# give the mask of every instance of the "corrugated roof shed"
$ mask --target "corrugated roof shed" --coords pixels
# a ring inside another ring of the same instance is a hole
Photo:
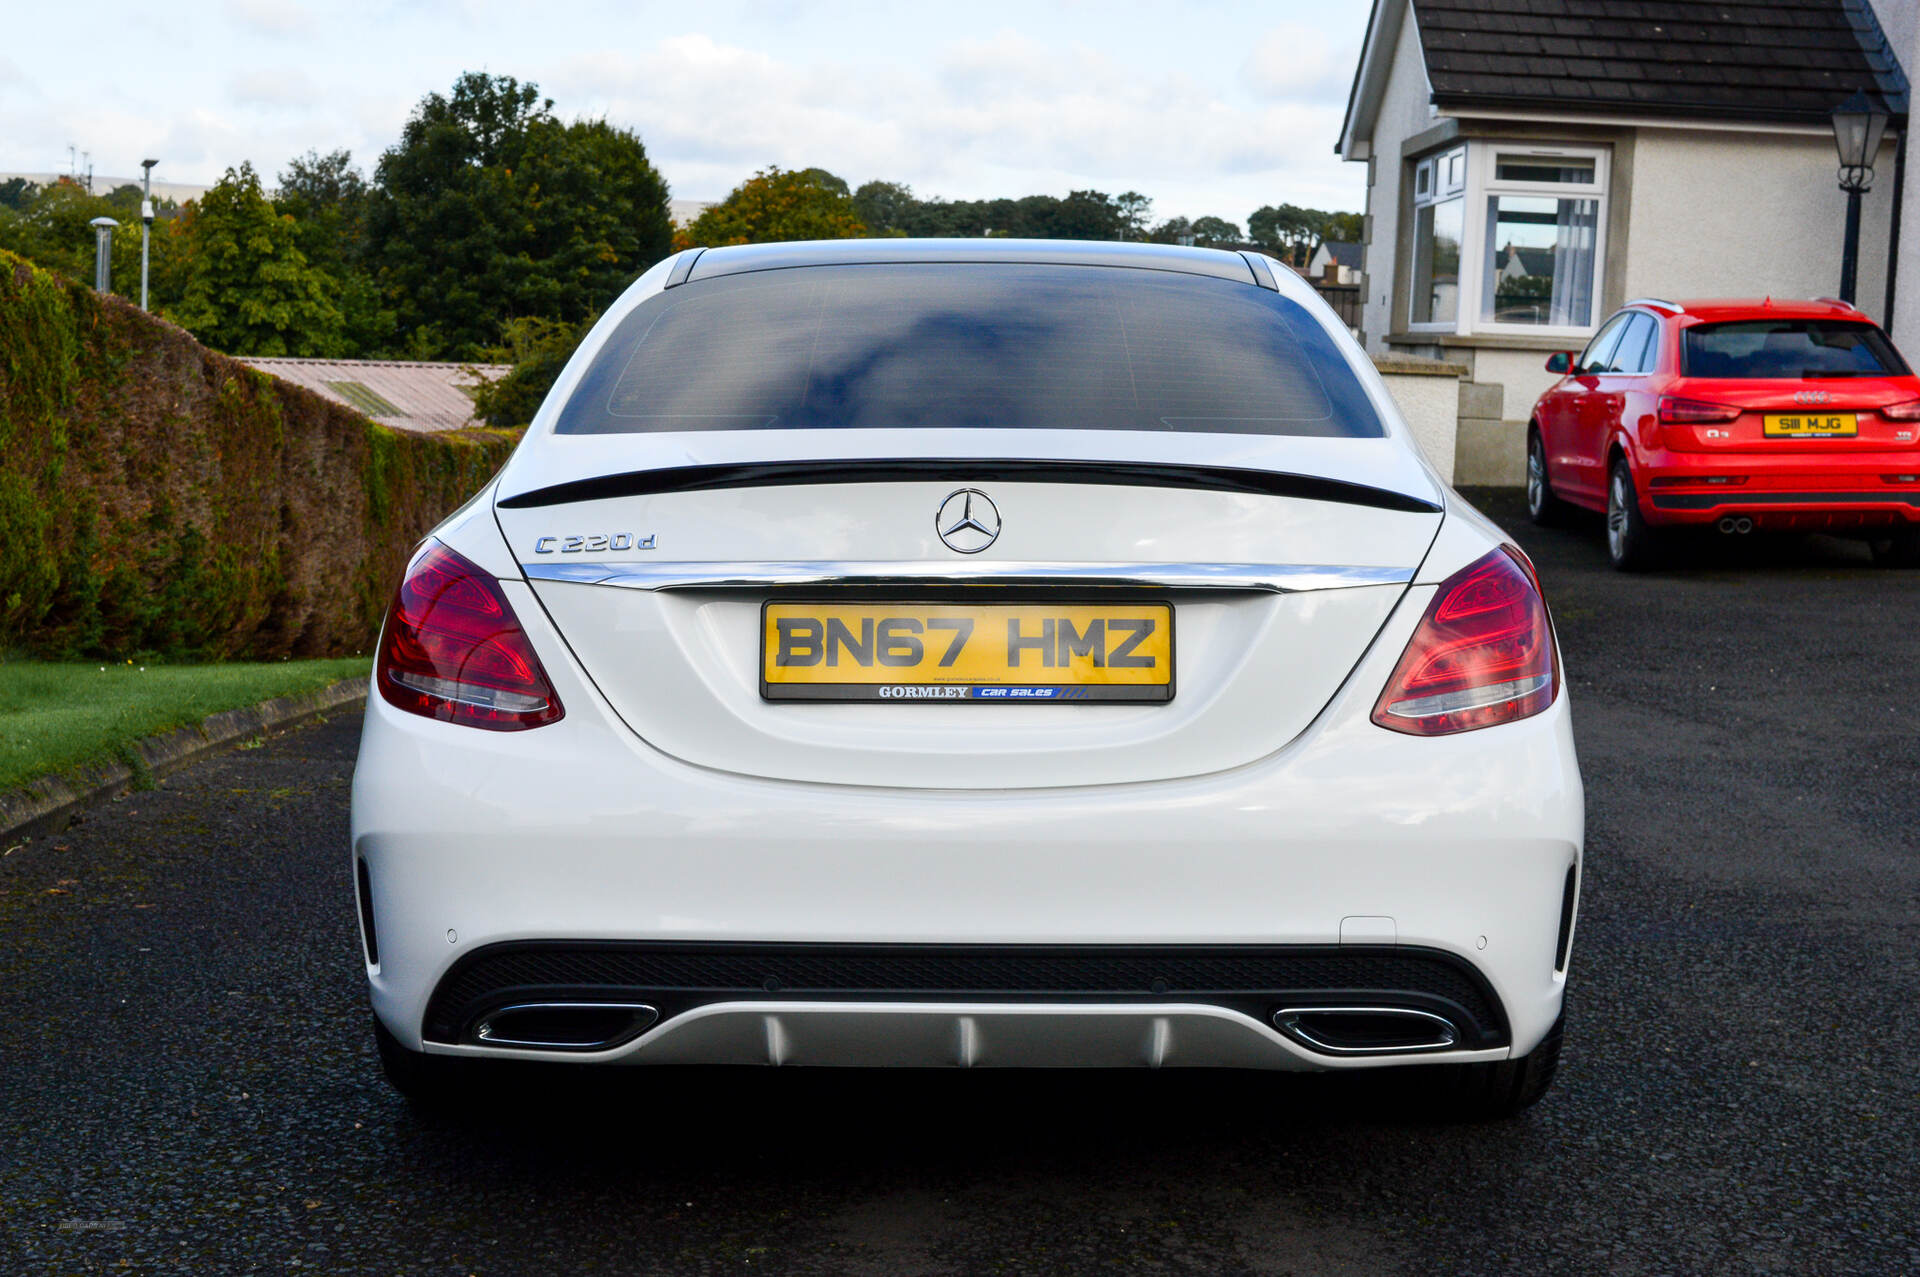
[[[510,371],[509,366],[443,362],[290,358],[245,358],[248,365],[352,407],[386,425],[417,431],[453,430],[482,424],[474,419],[471,392],[480,379],[492,380]]]
[[[1831,109],[1857,90],[1880,94],[1894,112],[1906,112],[1908,82],[1864,0],[1412,0],[1435,104],[1442,107],[1488,106],[1827,124]]]

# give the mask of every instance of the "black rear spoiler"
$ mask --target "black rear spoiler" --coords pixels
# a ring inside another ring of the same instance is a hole
[[[1318,476],[1233,467],[1163,463],[1032,459],[928,458],[771,461],[687,466],[634,471],[564,482],[499,499],[498,506],[510,509],[534,508],[619,497],[746,487],[918,481],[1075,483],[1194,489],[1293,497],[1415,513],[1440,513],[1440,504],[1393,490]]]

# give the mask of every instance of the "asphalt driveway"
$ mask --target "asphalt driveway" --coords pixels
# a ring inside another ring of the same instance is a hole
[[[346,799],[359,725],[350,716],[211,761],[0,862],[0,1272],[672,1272],[862,1273],[1889,1272],[1920,1270],[1920,732],[1920,572],[1881,572],[1846,542],[1712,547],[1652,579],[1612,575],[1594,528],[1535,533],[1505,494],[1485,501],[1538,560],[1565,644],[1589,800],[1589,870],[1560,1085],[1527,1117],[1484,1127],[1422,1123],[1375,1082],[1168,1073],[1106,1076],[625,1072],[565,1095],[507,1094],[474,1122],[422,1121],[383,1086],[372,1053],[345,867]]]

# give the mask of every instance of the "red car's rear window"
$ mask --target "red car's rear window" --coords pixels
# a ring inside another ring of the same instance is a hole
[[[1911,371],[1879,327],[1869,323],[1823,319],[1757,319],[1693,325],[1683,332],[1682,375],[1703,378],[1746,379],[1792,379],[1831,377],[1907,376]]]

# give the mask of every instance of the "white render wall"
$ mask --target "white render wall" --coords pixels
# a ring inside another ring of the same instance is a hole
[[[1901,262],[1896,281],[1896,295],[1891,327],[1893,337],[1911,361],[1920,357],[1920,181],[1912,176],[1920,170],[1920,146],[1909,151],[1909,184],[1903,203],[1900,237]],[[1920,0],[1872,0],[1876,16],[1894,52],[1911,79],[1920,78]],[[1891,196],[1892,170],[1877,174],[1876,185]]]
[[[1837,157],[1831,136],[1642,127],[1636,135],[1626,271],[1626,297],[1751,297],[1808,298],[1838,295],[1846,199],[1837,186]],[[1877,186],[1864,197],[1856,300],[1863,311],[1880,319],[1884,304],[1894,149],[1889,144],[1876,162]]]
[[[1368,210],[1372,217],[1372,237],[1365,251],[1366,293],[1361,326],[1370,355],[1389,354],[1384,336],[1405,327],[1391,316],[1395,248],[1401,233],[1398,223],[1404,167],[1400,154],[1401,142],[1439,122],[1429,100],[1431,96],[1413,13],[1409,4],[1396,42],[1393,61],[1372,135],[1374,140],[1373,185],[1369,191]]]
[[[1454,481],[1459,419],[1460,377],[1464,370],[1457,365],[1404,358],[1375,359],[1375,367],[1430,464],[1449,485]]]

